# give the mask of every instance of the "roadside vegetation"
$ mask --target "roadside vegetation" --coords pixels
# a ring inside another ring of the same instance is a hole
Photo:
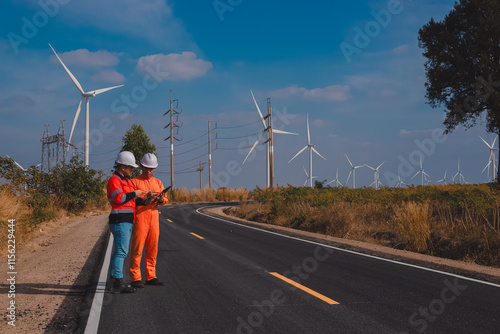
[[[80,159],[74,158],[70,164],[57,166],[48,173],[41,172],[33,166],[25,172],[16,166],[11,158],[0,158],[0,176],[9,182],[0,186],[0,247],[5,247],[6,241],[8,219],[15,219],[16,231],[16,241],[26,240],[31,231],[36,230],[40,223],[69,216],[77,216],[83,212],[107,210],[107,202],[105,192],[106,178],[103,172],[86,168]]]
[[[482,184],[480,185],[467,185],[421,186],[402,188],[384,188],[377,190],[370,188],[353,189],[347,188],[332,188],[280,187],[269,189],[255,189],[252,194],[255,203],[241,203],[240,207],[229,209],[228,213],[245,219],[339,237],[373,243],[404,250],[491,266],[500,267],[500,187],[495,184]]]

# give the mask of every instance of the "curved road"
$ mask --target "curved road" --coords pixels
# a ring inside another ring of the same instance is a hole
[[[158,277],[165,282],[165,286],[147,286],[134,294],[105,294],[97,333],[350,333],[497,333],[500,327],[500,286],[410,266],[264,231],[200,214],[196,210],[204,205],[180,205],[161,208],[159,248],[157,270]]]

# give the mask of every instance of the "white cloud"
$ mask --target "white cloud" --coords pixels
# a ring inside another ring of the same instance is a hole
[[[406,53],[407,52],[408,52],[410,46],[407,44],[403,44],[405,45],[401,45],[393,49],[392,48],[392,53],[397,55]]]
[[[324,88],[318,88],[310,90],[307,90],[304,94],[305,99],[312,100],[336,101],[343,101],[347,99],[349,90],[350,90],[349,86],[345,85],[334,85],[332,86],[328,86]]]
[[[285,88],[272,91],[267,93],[267,95],[273,98],[284,98],[292,96],[298,95],[304,99],[308,100],[323,101],[345,101],[348,97],[348,92],[350,91],[350,87],[346,85],[336,85],[328,86],[324,88],[317,88],[309,90],[303,87],[299,87],[298,85],[294,85]]]
[[[125,82],[126,80],[124,76],[120,73],[114,70],[108,69],[99,72],[93,76],[91,78],[92,81],[100,82],[104,82],[114,84],[121,84]]]
[[[433,132],[435,129],[414,130],[410,130],[402,129],[399,131],[399,135],[403,137],[407,137],[418,136],[425,134],[429,134]]]
[[[87,0],[85,1],[65,1],[66,4],[60,6],[57,16],[75,26],[93,27],[97,29],[114,34],[125,35],[148,41],[156,45],[173,49],[184,49],[197,50],[192,38],[187,32],[182,21],[174,16],[170,1],[164,0]],[[38,9],[40,0],[28,0]]]
[[[182,54],[173,53],[165,55],[166,54],[159,54],[146,56],[142,57],[138,60],[136,69],[141,74],[145,75],[153,71],[164,80],[172,81],[185,80],[189,80],[198,77],[204,76],[213,66],[211,62],[197,58],[196,54],[192,52],[182,52]]]
[[[107,51],[103,50],[92,52],[86,49],[79,49],[73,51],[65,52],[61,54],[59,52],[58,54],[66,66],[75,65],[88,68],[96,68],[112,66],[119,64],[119,59],[116,53],[111,53]],[[55,56],[52,56],[51,59],[53,63],[60,63]]]

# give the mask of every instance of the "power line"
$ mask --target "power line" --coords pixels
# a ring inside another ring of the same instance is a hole
[[[239,128],[247,126],[261,122],[261,120],[260,120],[240,125],[234,126],[220,127],[218,125],[216,129],[224,129]],[[217,120],[217,122],[221,121],[222,120]],[[223,119],[222,121],[224,121]]]
[[[218,135],[215,139],[227,140],[234,139],[238,139],[248,137],[255,136],[259,134],[261,132],[259,131],[260,132],[255,132],[253,133],[240,136],[232,137],[218,137]]]

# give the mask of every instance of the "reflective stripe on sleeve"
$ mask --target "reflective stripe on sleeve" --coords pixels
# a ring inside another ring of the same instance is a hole
[[[128,213],[134,213],[134,209],[116,209],[111,211],[111,214]]]

